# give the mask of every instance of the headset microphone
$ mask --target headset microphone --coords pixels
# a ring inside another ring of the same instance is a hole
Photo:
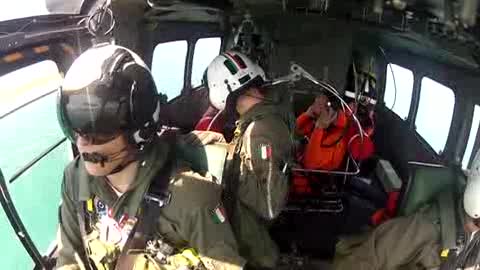
[[[126,150],[127,150],[127,146],[121,150],[115,153],[111,154],[108,155],[96,152],[90,152],[92,153],[85,152],[81,154],[84,161],[93,163],[98,164],[99,162],[103,168],[105,164],[105,163],[114,161],[120,159],[121,159],[120,154]]]

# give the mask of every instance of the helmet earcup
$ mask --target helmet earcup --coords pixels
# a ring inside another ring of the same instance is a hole
[[[137,66],[132,66],[126,70],[127,74],[131,74],[136,80],[132,81],[132,85],[130,95],[130,104],[132,120],[137,128],[144,128],[148,125],[156,123],[159,117],[159,98],[154,81],[149,72],[141,67]]]
[[[146,128],[149,125],[154,125],[154,122],[158,121],[159,99],[154,81],[149,71],[143,67],[135,64],[135,61],[129,52],[125,50],[119,50],[120,52],[106,69],[105,72],[112,72],[112,81],[123,84],[130,85],[129,108],[130,121],[131,127],[137,130]],[[119,85],[124,87],[126,85]]]

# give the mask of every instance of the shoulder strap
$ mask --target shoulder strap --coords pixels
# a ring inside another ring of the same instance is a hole
[[[154,220],[158,214],[160,209],[168,205],[171,200],[171,194],[168,190],[168,188],[172,174],[176,164],[176,154],[173,147],[169,147],[167,156],[167,160],[163,168],[159,171],[150,185],[145,195],[142,203],[143,213],[140,223],[142,225],[140,229],[147,239],[148,240],[154,236],[156,222],[143,222]]]
[[[437,203],[439,211],[442,245],[442,249],[450,249],[456,247],[456,239],[457,233],[456,218],[451,218],[456,216],[456,209],[454,200],[452,192],[448,190],[441,193],[437,196]]]
[[[91,215],[87,209],[88,208],[87,206],[88,202],[86,201],[81,201],[77,202],[77,217],[80,233],[83,249],[84,258],[80,258],[85,261],[83,263],[86,270],[92,270],[95,268],[92,268],[92,264],[89,257],[88,258],[88,253],[87,248],[84,241],[86,238],[91,229],[92,216]]]
[[[240,167],[240,156],[239,152],[241,148],[242,144],[242,139],[239,139],[235,145],[230,145],[228,152],[228,161],[226,165],[226,169],[223,175],[222,183],[224,183],[224,188],[223,197],[224,205],[228,218],[231,220],[233,216],[237,199],[238,187],[239,183]]]
[[[169,181],[176,162],[174,147],[169,147],[166,162],[162,169],[159,170],[145,193],[143,201],[140,204],[137,212],[138,222],[132,230],[122,251],[117,260],[117,265],[116,269],[123,269],[124,265],[129,265],[132,263],[131,256],[129,256],[129,250],[145,249],[147,242],[153,239],[155,234],[155,220],[158,215],[160,208],[164,207],[170,203],[171,196],[168,190]],[[167,140],[170,143],[175,143],[176,137],[168,135]]]
[[[242,126],[239,127],[239,134],[235,134],[237,138],[234,145],[230,145],[227,158],[228,160],[226,167],[226,171],[223,175],[222,183],[225,183],[223,197],[224,202],[227,215],[231,221],[233,217],[236,203],[237,199],[239,183],[241,161],[240,154],[241,149],[243,145],[243,136],[248,133],[250,133],[253,126],[253,122],[258,120],[264,117],[264,114],[260,114],[253,117],[247,122],[242,123]]]

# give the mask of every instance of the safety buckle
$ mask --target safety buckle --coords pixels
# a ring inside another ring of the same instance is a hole
[[[166,193],[158,194],[149,193],[144,196],[145,201],[150,204],[154,204],[160,208],[161,208],[167,205],[171,202],[171,193],[169,192],[164,192]]]
[[[157,262],[163,264],[167,262],[167,258],[173,254],[175,250],[174,247],[167,243],[162,239],[157,239],[155,240],[151,240],[147,241],[145,251],[146,253],[151,255]]]

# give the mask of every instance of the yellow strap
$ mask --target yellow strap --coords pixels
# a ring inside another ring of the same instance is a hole
[[[191,265],[196,266],[198,266],[200,263],[199,255],[198,254],[194,249],[190,248],[188,249],[183,250],[181,254],[190,261]]]
[[[169,262],[173,265],[177,267],[183,267],[181,266],[192,267],[197,267],[201,265],[201,261],[197,252],[192,248],[187,248],[189,249],[185,249],[180,253],[169,257]]]
[[[449,254],[449,249],[446,249],[442,250],[442,251],[440,255],[442,258],[447,258]]]
[[[85,237],[84,241],[87,251],[87,256],[94,262],[96,267],[100,270],[110,270],[111,265],[115,260],[118,256],[120,250],[118,248],[115,244],[104,243],[98,239],[99,236],[97,231],[94,231]]]
[[[93,199],[91,198],[87,200],[87,211],[91,213],[93,213],[94,209],[93,203]]]
[[[190,267],[191,265],[190,261],[181,254],[177,254],[168,258],[169,263],[176,267],[180,267],[185,266]]]

